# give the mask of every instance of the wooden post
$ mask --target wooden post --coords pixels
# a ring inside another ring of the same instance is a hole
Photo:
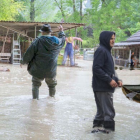
[[[123,50],[123,60],[124,58],[124,48]]]
[[[136,55],[135,53],[136,59],[138,55],[138,51],[136,46],[135,51]]]
[[[9,30],[8,28],[7,31],[4,42],[3,41],[3,45],[1,53],[4,53],[4,50],[5,44]]]
[[[79,41],[80,46],[79,50],[80,48],[80,53],[82,49],[82,43],[83,42]],[[82,52],[83,52],[83,51],[82,50]],[[81,56],[81,53],[80,54]]]
[[[75,37],[77,37],[77,26],[75,29]],[[75,63],[75,48],[74,50],[74,65]]]
[[[36,25],[35,27],[35,39],[36,37]]]
[[[129,64],[131,61],[131,48],[129,51]]]
[[[139,49],[139,64],[140,62],[140,47]]]
[[[116,59],[117,53],[117,49],[113,49],[115,50],[115,54],[114,52],[115,55],[114,55]]]

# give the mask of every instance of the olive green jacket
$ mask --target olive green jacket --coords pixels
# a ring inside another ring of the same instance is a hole
[[[38,37],[32,42],[30,46],[25,53],[21,62],[21,64],[28,64],[28,68],[27,69],[30,75],[31,74],[33,76],[41,79],[46,78],[52,78],[56,76],[57,63],[58,55],[62,47],[64,46],[65,42],[65,36],[64,32],[59,32],[58,38],[54,36],[42,36]]]

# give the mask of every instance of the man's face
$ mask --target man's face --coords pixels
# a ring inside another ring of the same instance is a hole
[[[115,35],[113,34],[110,40],[110,46],[113,47],[115,42]]]

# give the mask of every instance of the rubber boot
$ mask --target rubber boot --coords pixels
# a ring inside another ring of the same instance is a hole
[[[108,130],[115,131],[115,121],[104,121],[104,128]]]
[[[32,93],[33,99],[35,99],[39,100],[39,87],[37,87],[33,86]]]
[[[94,120],[93,123],[93,128],[98,127],[102,127],[104,122],[103,120]]]
[[[53,88],[49,88],[49,96],[54,97],[55,95],[56,90],[55,87]]]

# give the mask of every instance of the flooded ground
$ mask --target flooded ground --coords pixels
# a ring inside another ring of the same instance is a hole
[[[96,107],[92,90],[91,85],[92,72],[91,71],[92,65],[92,61],[77,60],[79,67],[63,67],[59,66],[57,72],[57,80],[58,82],[56,96],[55,98],[50,98],[48,95],[48,89],[44,81],[40,89],[40,100],[32,100],[31,91],[31,77],[26,70],[26,65],[22,69],[18,66],[0,64],[0,66],[5,66],[9,68],[11,72],[0,72],[0,140],[140,140],[140,104],[129,100],[124,96],[120,88],[116,89],[114,96],[114,104],[116,111],[116,115],[115,119],[116,125],[116,131],[110,134],[104,134],[98,133],[94,134],[90,133],[92,129],[92,124],[93,118],[96,112]],[[126,70],[117,70],[118,75],[122,79],[124,84],[140,84],[140,70],[134,70],[132,71],[124,69]]]

